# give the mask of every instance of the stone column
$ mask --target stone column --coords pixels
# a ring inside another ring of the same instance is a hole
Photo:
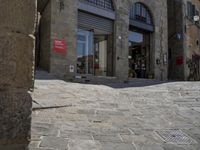
[[[124,81],[128,80],[129,62],[128,57],[129,53],[128,46],[128,41],[129,23],[129,9],[128,4],[130,3],[121,1],[118,0],[116,3],[117,3],[116,12],[115,31],[114,42],[115,42],[114,46],[115,52],[115,67],[114,65],[115,71],[115,76]]]
[[[57,1],[53,0],[55,1],[51,1],[51,39],[50,57],[51,55],[50,62],[50,72],[54,74],[58,77],[63,78],[63,76],[66,80],[70,80],[73,79],[76,74],[76,63],[77,59],[76,48],[76,40],[77,32],[78,24],[77,26],[78,16],[78,0],[67,0]],[[56,39],[63,40],[66,42],[67,46],[67,50],[66,54],[62,53],[57,53],[53,51],[54,43],[55,38]],[[70,67],[74,68],[74,71],[70,72]]]
[[[35,0],[0,0],[0,66],[0,150],[21,150],[26,149],[30,138],[31,116],[32,100],[30,95],[28,91],[32,87],[33,83],[34,49],[34,39],[33,35],[35,26],[36,2]]]

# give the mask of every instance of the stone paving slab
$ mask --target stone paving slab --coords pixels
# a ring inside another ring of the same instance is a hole
[[[102,150],[102,146],[99,142],[91,140],[70,140],[69,142],[68,149],[66,150]]]
[[[136,149],[133,144],[122,143],[118,143],[106,142],[101,142],[103,150],[136,150]]]
[[[46,136],[42,138],[42,141],[40,145],[39,146],[43,148],[51,148],[63,150],[66,150],[68,145],[68,140],[60,137]]]
[[[72,83],[59,80],[44,72],[37,72],[38,78],[35,83],[35,89],[32,95],[34,102],[34,108],[39,106],[46,109],[34,109],[32,114],[32,138],[29,146],[31,150],[200,150],[200,82],[160,82],[153,80],[139,80],[135,79],[126,84],[119,82],[89,84]],[[196,141],[196,143],[186,144],[173,144],[164,142],[156,133],[156,131],[165,131],[167,130],[179,130]]]
[[[161,145],[155,144],[147,144],[143,143],[145,144],[136,145],[136,149],[139,150],[165,150]]]

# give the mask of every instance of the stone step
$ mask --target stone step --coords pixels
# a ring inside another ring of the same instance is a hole
[[[75,76],[74,80],[73,80],[74,82],[83,83],[88,83],[103,84],[116,83],[123,82],[121,81],[115,77],[104,77],[90,76],[86,76],[82,75],[84,76]]]

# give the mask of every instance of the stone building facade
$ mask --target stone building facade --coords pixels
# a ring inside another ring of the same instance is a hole
[[[112,0],[91,0],[93,1],[85,0],[43,0],[39,2],[39,9],[41,14],[40,27],[40,47],[37,53],[39,58],[38,65],[44,69],[60,77],[63,77],[67,79],[72,79],[76,76],[82,76],[86,74],[87,77],[94,76],[110,76],[117,77],[123,80],[134,77],[143,78],[153,78],[165,80],[167,79],[168,71],[168,64],[167,60],[168,50],[167,1],[165,0]],[[81,41],[81,35],[83,35],[87,38],[89,38],[88,43]],[[84,43],[89,47],[83,47]],[[87,56],[83,56],[83,52],[85,54],[87,52]]]
[[[169,34],[169,78],[171,79],[182,80],[200,80],[200,45],[199,43],[200,39],[200,24],[199,19],[195,20],[195,16],[197,17],[199,16],[200,6],[200,1],[198,0],[168,0],[168,18],[169,30],[168,28]]]
[[[29,90],[33,87],[34,55],[34,49],[35,39],[33,35],[35,29],[36,5],[36,1],[32,0],[7,0],[5,1],[1,0],[0,11],[1,11],[0,16],[1,21],[0,24],[0,90],[0,150],[22,150],[27,149],[30,139],[31,117],[32,103],[32,99],[30,95]]]

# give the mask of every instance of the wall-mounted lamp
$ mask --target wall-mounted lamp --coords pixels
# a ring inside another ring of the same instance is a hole
[[[197,15],[193,17],[194,22],[198,22],[200,20],[200,16]]]
[[[199,15],[195,15],[194,17],[193,15],[193,23],[191,24],[186,25],[189,27],[189,26],[196,25],[200,20],[200,16]]]

